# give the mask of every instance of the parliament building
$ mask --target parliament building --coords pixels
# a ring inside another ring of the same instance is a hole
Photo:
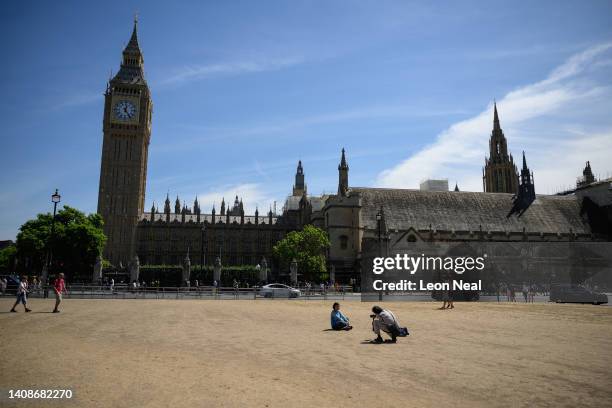
[[[534,178],[523,151],[520,172],[510,153],[495,104],[488,156],[483,169],[483,192],[435,191],[357,187],[349,184],[349,166],[346,152],[342,149],[338,166],[338,184],[336,194],[317,196],[307,193],[303,163],[298,162],[292,190],[279,214],[272,211],[245,214],[243,201],[237,196],[227,204],[223,198],[220,208],[202,209],[196,197],[189,205],[178,197],[165,196],[163,209],[154,205],[145,209],[148,151],[151,140],[153,102],[144,74],[144,59],[138,41],[136,22],[131,37],[124,50],[120,69],[108,82],[105,94],[103,124],[103,141],[98,203],[98,212],[105,221],[104,229],[108,239],[103,257],[117,266],[137,261],[142,265],[180,265],[187,256],[193,264],[212,265],[218,257],[223,265],[253,265],[272,258],[272,247],[289,232],[312,223],[328,232],[331,244],[326,254],[330,274],[340,283],[358,277],[365,251],[384,238],[386,250],[393,251],[410,242],[468,242],[472,241],[503,242],[544,242],[611,241],[612,232],[612,179],[596,181],[588,162],[575,190],[559,195],[536,195]]]

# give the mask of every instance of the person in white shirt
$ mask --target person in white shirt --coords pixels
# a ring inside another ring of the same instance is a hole
[[[373,318],[372,325],[372,329],[378,337],[372,341],[375,343],[383,343],[384,341],[381,335],[381,331],[387,333],[391,338],[390,343],[396,343],[396,338],[399,331],[399,322],[393,313],[387,309],[383,309],[377,305],[372,308],[373,315],[369,315]]]
[[[26,312],[32,312],[27,306],[27,299],[28,285],[26,276],[22,276],[17,291],[17,298],[15,303],[10,312],[16,312],[15,307],[20,303],[22,303]]]

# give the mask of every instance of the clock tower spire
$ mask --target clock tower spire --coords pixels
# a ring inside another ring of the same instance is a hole
[[[117,266],[120,262],[126,266],[135,256],[135,239],[136,227],[144,208],[148,153],[151,130],[152,104],[151,95],[144,76],[144,59],[138,42],[137,23],[135,18],[132,34],[122,54],[122,60],[119,71],[109,81],[105,95],[103,122],[103,138],[98,203],[98,212],[105,221],[104,230],[107,237],[107,242],[103,256]]]

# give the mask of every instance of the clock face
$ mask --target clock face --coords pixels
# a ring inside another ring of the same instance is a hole
[[[116,103],[113,109],[114,111],[115,117],[121,120],[127,121],[133,118],[136,114],[136,109],[135,105],[131,102],[126,100],[123,100]]]

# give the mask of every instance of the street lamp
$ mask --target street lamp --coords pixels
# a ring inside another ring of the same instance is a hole
[[[53,211],[53,215],[51,227],[51,234],[47,244],[48,248],[48,255],[43,270],[43,277],[42,275],[43,284],[47,284],[48,278],[48,272],[49,268],[52,263],[52,254],[51,243],[54,239],[55,231],[55,224],[57,208],[57,204],[61,201],[61,196],[58,192],[57,188],[53,194],[52,193],[51,200],[54,207]]]
[[[382,239],[381,237],[382,233],[381,228],[382,212],[379,210],[376,215],[377,224],[378,240],[378,247],[379,257],[382,257]],[[379,301],[382,301],[382,291],[379,291]]]

